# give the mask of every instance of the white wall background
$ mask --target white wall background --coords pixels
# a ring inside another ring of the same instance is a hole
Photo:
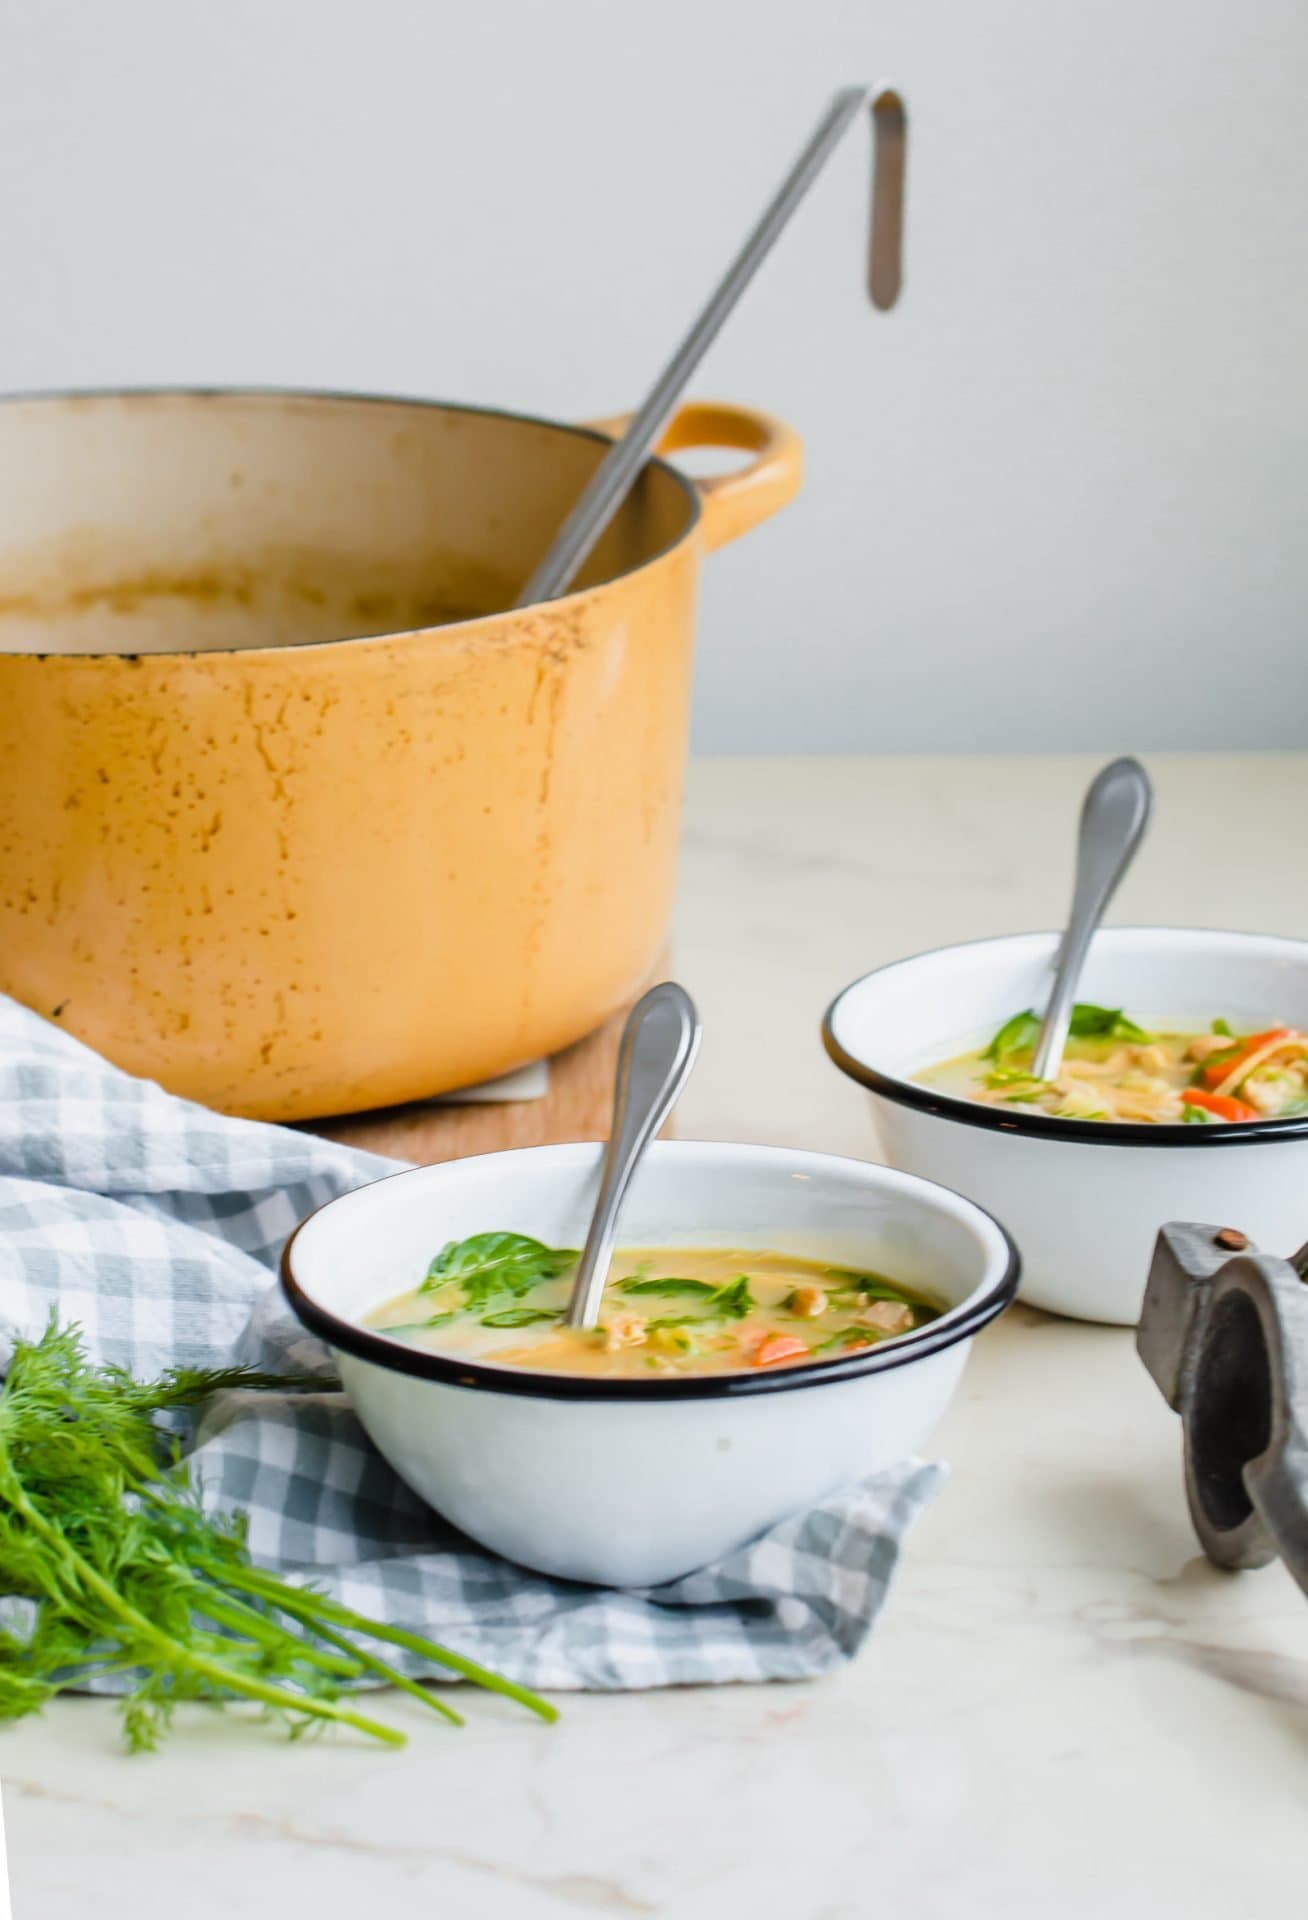
[[[203,381],[330,385],[452,397],[577,418],[632,403],[671,346],[836,84],[894,77],[913,111],[906,297],[892,317],[874,316],[860,291],[868,147],[852,137],[716,348],[697,388],[769,406],[801,427],[810,449],[802,503],[710,564],[705,590],[696,737],[709,750],[1297,745],[1308,717],[1308,169],[1308,8],[1274,0],[635,0],[0,0],[0,387]]]

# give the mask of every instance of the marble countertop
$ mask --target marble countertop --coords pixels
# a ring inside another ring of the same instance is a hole
[[[1281,1569],[1223,1576],[1200,1558],[1184,1512],[1178,1427],[1142,1371],[1126,1331],[1056,1321],[1020,1307],[982,1337],[933,1452],[952,1463],[952,1479],[913,1537],[885,1617],[857,1664],[817,1684],[567,1699],[559,1726],[541,1729],[481,1699],[462,1735],[388,1702],[413,1739],[399,1756],[341,1741],[299,1746],[193,1714],[158,1759],[124,1759],[110,1706],[74,1700],[0,1738],[0,1763],[15,1920],[211,1920],[220,1915],[531,1920],[650,1915],[667,1920],[862,1920],[862,1916],[1090,1920],[1296,1910],[1302,1899],[1308,1772],[1308,1604]],[[1092,759],[715,760],[692,768],[677,941],[678,967],[707,1018],[705,1049],[680,1113],[681,1132],[875,1154],[862,1097],[825,1061],[816,1032],[823,1006],[845,981],[885,958],[957,938],[1055,923],[1064,910],[1072,824]],[[1308,756],[1155,759],[1157,826],[1114,916],[1308,933]]]

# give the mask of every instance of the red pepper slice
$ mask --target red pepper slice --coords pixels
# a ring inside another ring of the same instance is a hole
[[[777,1333],[764,1339],[753,1355],[753,1365],[760,1367],[769,1366],[810,1354],[809,1344],[799,1336]]]
[[[1298,1030],[1286,1027],[1267,1030],[1246,1039],[1237,1051],[1204,1067],[1202,1076],[1206,1086],[1215,1087],[1221,1084],[1228,1076],[1265,1047],[1274,1042],[1286,1042],[1301,1038]]]
[[[1231,1096],[1224,1096],[1197,1089],[1185,1089],[1182,1094],[1183,1103],[1211,1113],[1216,1118],[1228,1122],[1254,1120],[1261,1118],[1257,1109]]]

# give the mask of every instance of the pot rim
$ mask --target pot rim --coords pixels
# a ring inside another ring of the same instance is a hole
[[[949,943],[886,963],[853,980],[832,999],[823,1017],[820,1035],[829,1058],[849,1078],[884,1100],[951,1122],[1017,1136],[1060,1143],[1112,1148],[1230,1148],[1308,1138],[1308,1114],[1202,1126],[1174,1123],[1113,1123],[1068,1119],[970,1101],[876,1067],[867,1058],[853,1053],[838,1037],[835,1029],[843,1004],[870,981],[937,956],[1036,941],[1055,943],[1062,937],[1057,931],[1037,930]],[[1096,939],[1159,934],[1182,937],[1180,944],[1225,941],[1252,948],[1297,950],[1295,956],[1308,961],[1308,942],[1286,936],[1213,928],[1135,924],[1102,928]]]
[[[0,391],[0,406],[74,402],[86,400],[314,401],[408,407],[500,419],[578,437],[607,446],[613,444],[611,436],[594,427],[507,408],[380,392],[271,385],[217,386],[179,384]],[[695,481],[663,456],[651,452],[643,465],[659,468],[676,482],[690,507],[687,522],[675,539],[636,565],[596,585],[572,590],[553,599],[429,627],[386,629],[378,632],[265,646],[150,650],[145,656],[130,650],[67,654],[55,649],[5,649],[2,657],[16,659],[135,660],[170,661],[286,654],[440,633],[458,635],[489,622],[532,613],[543,607],[569,609],[622,580],[632,579],[658,565],[694,535],[703,517],[703,497]]]
[[[391,1372],[418,1377],[433,1383],[515,1397],[587,1402],[638,1402],[648,1406],[679,1404],[689,1400],[728,1399],[838,1384],[929,1358],[973,1336],[1014,1302],[1022,1269],[1018,1248],[1003,1224],[977,1202],[923,1176],[844,1156],[802,1149],[731,1142],[654,1142],[655,1148],[688,1148],[707,1155],[738,1153],[851,1167],[898,1188],[944,1197],[951,1207],[978,1218],[997,1235],[1002,1258],[988,1279],[981,1279],[970,1295],[926,1326],[839,1358],[757,1373],[731,1373],[645,1380],[566,1375],[505,1367],[409,1347],[335,1313],[312,1297],[294,1272],[294,1244],[311,1221],[356,1192],[433,1170],[430,1166],[408,1167],[329,1200],[299,1222],[284,1245],[278,1268],[282,1293],[298,1320],[330,1346]],[[508,1151],[546,1154],[582,1144],[598,1150],[597,1143],[570,1143]],[[501,1157],[493,1154],[470,1157],[475,1161]]]

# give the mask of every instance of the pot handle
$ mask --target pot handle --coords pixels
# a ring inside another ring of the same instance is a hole
[[[800,489],[803,467],[802,441],[792,428],[772,415],[730,403],[694,401],[679,406],[658,441],[657,452],[667,455],[693,447],[715,446],[750,452],[757,457],[735,472],[695,480],[703,505],[703,537],[706,550],[714,550],[753,528],[788,503]],[[587,424],[616,439],[625,431],[631,415],[594,420]]]

